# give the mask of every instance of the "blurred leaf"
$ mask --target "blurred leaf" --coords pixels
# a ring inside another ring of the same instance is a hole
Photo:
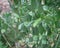
[[[35,27],[41,22],[41,18],[40,18],[36,20],[35,20],[33,24],[33,27]]]

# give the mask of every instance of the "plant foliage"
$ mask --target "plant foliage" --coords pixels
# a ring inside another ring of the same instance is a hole
[[[23,48],[21,46],[23,45],[23,44],[26,45],[26,47],[24,48],[60,48],[60,0],[14,0],[13,4],[11,6],[11,12],[3,14],[1,17],[0,21],[1,27],[0,28],[1,32],[0,33],[1,37],[0,38],[2,39],[0,43],[0,47],[3,48],[5,47],[2,46],[8,46],[6,48],[13,47],[13,46],[17,46],[16,48],[18,48],[18,46],[16,45],[15,45],[17,41],[19,44],[21,44],[22,44],[22,45],[20,45],[20,46],[20,48]]]

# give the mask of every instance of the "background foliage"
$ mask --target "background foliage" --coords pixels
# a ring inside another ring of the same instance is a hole
[[[1,37],[0,42],[0,48],[5,48],[6,45],[6,48],[11,48],[9,47],[13,48],[11,47],[19,48],[23,48],[21,47],[28,48],[60,48],[60,0],[15,0],[12,2],[10,2],[10,0],[9,1],[11,8],[11,12],[3,14],[1,18],[0,19],[0,25],[1,23],[0,28],[1,32],[0,33],[0,39]]]

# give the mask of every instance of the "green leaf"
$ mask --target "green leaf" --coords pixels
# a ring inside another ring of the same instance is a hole
[[[48,6],[44,5],[43,8],[44,11],[48,11]]]
[[[5,33],[7,31],[5,29],[1,29],[1,33]]]
[[[42,44],[47,44],[47,41],[43,39],[42,42]]]
[[[37,41],[38,40],[38,36],[36,35],[33,36],[33,41]]]
[[[41,22],[41,18],[40,18],[36,20],[35,20],[33,24],[33,27],[35,27]]]

